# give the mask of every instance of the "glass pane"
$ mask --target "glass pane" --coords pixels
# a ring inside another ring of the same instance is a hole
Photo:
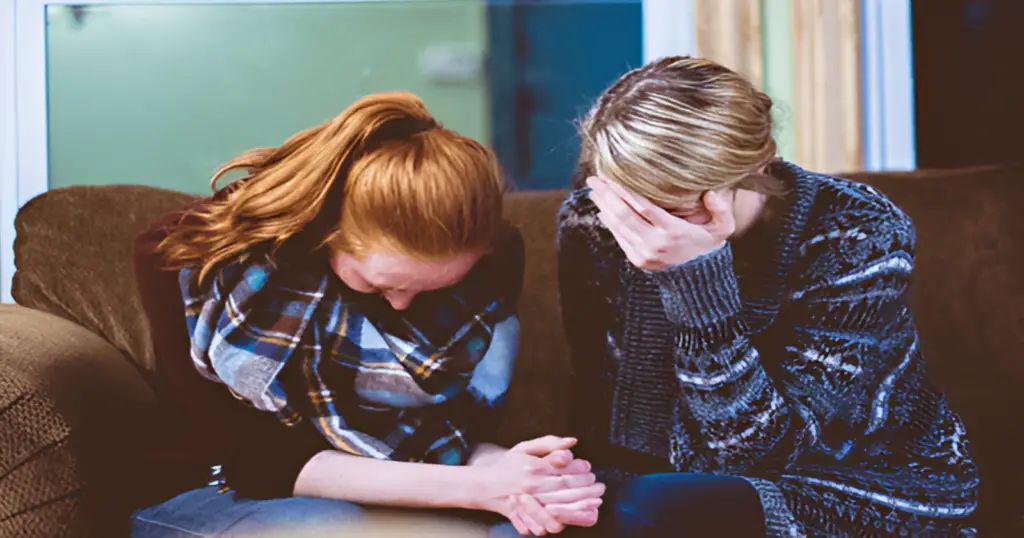
[[[384,2],[47,6],[47,37],[50,164],[50,186],[132,183],[207,194],[209,174],[220,164],[248,148],[279,145],[289,135],[332,118],[358,97],[377,91],[408,90],[422,97],[432,112],[448,126],[494,147],[513,180],[522,188],[566,188],[579,148],[573,123],[608,83],[641,60],[641,0],[572,2],[561,0],[405,0]]]

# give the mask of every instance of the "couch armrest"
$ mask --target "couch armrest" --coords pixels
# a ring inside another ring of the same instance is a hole
[[[102,338],[72,322],[38,311],[14,305],[0,305],[0,490],[0,536],[113,536],[122,534],[120,525],[128,526],[124,512],[134,487],[141,480],[147,432],[158,416],[155,396],[130,360]]]

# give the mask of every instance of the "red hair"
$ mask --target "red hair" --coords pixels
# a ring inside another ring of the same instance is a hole
[[[161,245],[170,269],[199,264],[201,281],[218,264],[243,256],[262,246],[274,251],[316,221],[324,228],[316,242],[359,255],[377,247],[427,260],[488,248],[500,229],[504,185],[494,154],[477,142],[444,128],[430,115],[421,100],[409,93],[383,93],[362,98],[329,122],[294,135],[278,148],[252,149],[222,166],[210,182],[215,191],[219,179],[232,170],[243,170],[246,174],[225,199],[208,204],[192,213],[188,223],[176,227]]]

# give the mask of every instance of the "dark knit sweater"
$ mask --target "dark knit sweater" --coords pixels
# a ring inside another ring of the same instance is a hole
[[[743,250],[732,245],[662,272],[646,272],[631,265],[601,222],[585,188],[571,193],[559,216],[559,270],[562,305],[575,373],[571,419],[582,455],[604,470],[606,480],[666,470],[737,475],[747,479],[760,494],[769,536],[960,535],[973,533],[967,519],[977,506],[979,476],[969,455],[964,426],[939,391],[928,384],[907,297],[915,239],[911,221],[872,187],[804,171],[788,163],[777,163],[770,172],[791,187],[777,224],[768,235],[745,238]]]

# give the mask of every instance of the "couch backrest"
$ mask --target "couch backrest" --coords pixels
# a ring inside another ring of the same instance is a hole
[[[1018,388],[1024,381],[1024,361],[1020,360],[1024,334],[1024,167],[1003,167],[952,171],[853,175],[886,191],[915,221],[919,236],[914,301],[925,353],[933,374],[967,422],[977,458],[988,483],[1004,491],[989,504],[1012,502],[1004,489],[1023,481],[1015,455],[1024,445],[1024,391]],[[52,191],[30,202],[18,215],[14,296],[19,303],[70,319],[106,338],[145,369],[153,365],[147,328],[136,294],[131,269],[131,247],[134,236],[163,213],[182,205],[192,196],[144,187],[82,187]],[[504,440],[508,442],[530,436],[565,431],[566,383],[570,368],[560,320],[556,282],[555,215],[565,192],[521,192],[508,197],[505,214],[523,231],[527,250],[526,280],[521,302],[522,342]]]
[[[913,218],[918,234],[918,246],[913,288],[913,305],[930,374],[949,396],[950,403],[966,422],[974,458],[982,475],[982,495],[978,515],[986,529],[1015,527],[1016,531],[1005,535],[1021,536],[1024,515],[1024,467],[1019,456],[1024,448],[1024,353],[1024,173],[1024,166],[957,171],[901,174],[868,174],[854,177],[874,185],[887,194]]]
[[[137,296],[132,267],[132,251],[134,238],[160,216],[187,203],[193,195],[139,186],[104,186],[100,187],[75,187],[52,190],[32,200],[19,211],[16,222],[15,260],[16,268],[12,290],[15,301],[22,305],[48,312],[75,322],[103,337],[135,361],[145,372],[154,364],[146,319]]]

